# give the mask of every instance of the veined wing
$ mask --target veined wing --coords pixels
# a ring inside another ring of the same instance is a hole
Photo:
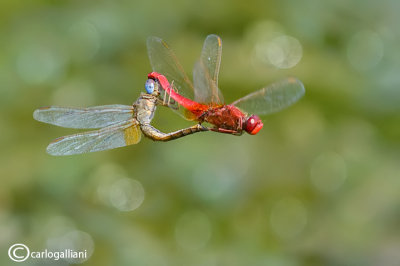
[[[103,106],[100,106],[84,108],[72,108],[51,106],[40,108],[34,111],[33,116],[38,121],[63,127],[70,128],[100,128],[131,119],[133,115],[133,107],[125,105],[107,105]]]
[[[48,145],[47,150],[49,154],[57,156],[78,154],[106,150],[130,145],[138,143],[141,138],[141,133],[138,122],[134,119],[130,119],[129,121],[121,122],[117,124],[98,130],[71,135],[58,138]]]
[[[232,103],[232,104],[249,113],[254,114],[260,115],[264,115],[272,113],[277,112],[291,105],[296,102],[304,95],[305,91],[304,86],[301,81],[295,78],[288,78],[288,79],[280,81],[262,89],[255,92],[251,93],[244,97],[239,99]]]
[[[221,104],[223,103],[223,98],[222,94],[218,88],[218,78],[220,66],[222,51],[222,41],[220,37],[216,35],[212,34],[213,35],[208,35],[204,42],[200,59],[194,66],[193,73],[194,88],[195,98],[194,98],[196,102],[204,103]]]
[[[164,75],[177,91],[181,95],[189,99],[193,99],[194,93],[193,88],[193,84],[185,73],[183,68],[180,64],[177,58],[171,49],[166,42],[161,39],[157,37],[149,37],[147,40],[147,44],[148,54],[153,71]]]

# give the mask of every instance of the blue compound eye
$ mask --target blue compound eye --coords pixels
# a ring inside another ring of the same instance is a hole
[[[145,88],[147,93],[150,94],[152,94],[154,91],[155,81],[151,79],[148,79],[145,84]]]

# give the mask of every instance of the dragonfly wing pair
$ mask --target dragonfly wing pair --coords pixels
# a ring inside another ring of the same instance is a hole
[[[141,133],[138,121],[133,118],[133,107],[124,105],[108,105],[85,108],[70,108],[50,106],[35,110],[33,117],[37,120],[46,123],[68,128],[87,129],[100,128],[102,129],[61,137],[55,140],[47,146],[47,152],[52,155],[69,155],[106,150],[130,145],[138,143],[141,138]]]
[[[193,99],[199,103],[203,103],[222,104],[223,100],[222,94],[218,88],[218,77],[220,66],[222,50],[222,39],[216,35],[209,35],[206,39],[204,43],[200,59],[196,63],[193,70],[193,77],[194,85],[186,74],[183,68],[180,64],[176,56],[167,43],[157,37],[149,37],[147,41],[148,54],[153,71],[160,73],[165,76],[172,85],[176,92],[189,99]],[[173,110],[178,110],[178,113],[187,119],[192,120],[194,119],[190,112],[185,112],[175,101],[171,105]],[[165,97],[165,94],[160,97]]]
[[[194,99],[195,101],[203,104],[205,103],[214,105],[218,105],[223,103],[223,98],[222,94],[218,88],[218,79],[220,67],[222,51],[222,41],[220,37],[216,35],[208,35],[203,45],[201,56],[199,60],[195,63],[193,71],[193,76],[195,92]]]

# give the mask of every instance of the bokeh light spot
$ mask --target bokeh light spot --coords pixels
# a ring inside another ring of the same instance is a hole
[[[348,59],[353,67],[358,70],[363,71],[368,70],[372,68],[378,64],[381,60],[384,54],[384,47],[382,39],[377,33],[371,31],[365,30],[366,31],[361,31],[355,34],[350,40],[347,47],[347,53]]]
[[[302,57],[302,47],[300,43],[296,38],[286,35],[282,35],[267,41],[263,41],[256,44],[256,55],[262,60],[267,63],[272,65],[277,68],[282,69],[286,69],[291,68],[297,65],[300,61]]]
[[[302,57],[302,47],[300,43],[297,39],[290,36],[283,35],[274,39],[268,44],[267,49],[267,55],[269,60],[271,64],[278,68],[286,69],[294,67],[298,64]]]
[[[142,185],[139,181],[127,178],[123,178],[116,181],[111,187],[109,196],[111,204],[116,208],[121,211],[131,211],[136,209],[143,203],[145,195],[144,189]]]

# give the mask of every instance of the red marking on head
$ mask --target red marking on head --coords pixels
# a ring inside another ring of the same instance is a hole
[[[154,78],[152,79],[156,78],[161,75],[162,74],[160,74],[156,72],[152,72],[148,74],[148,78]]]
[[[246,120],[245,125],[245,131],[250,134],[253,135],[257,134],[262,128],[263,126],[263,124],[260,118],[256,115],[252,115]]]

